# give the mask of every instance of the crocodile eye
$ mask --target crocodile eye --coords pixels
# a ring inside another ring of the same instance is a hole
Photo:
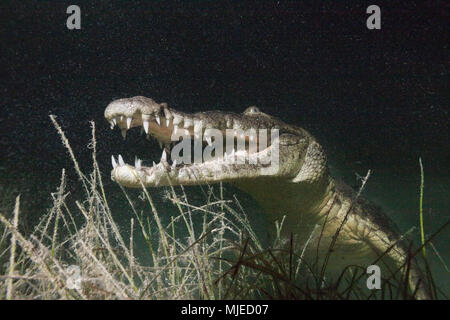
[[[259,107],[258,109],[256,106],[251,106],[247,108],[244,112],[245,114],[249,114],[260,113]]]

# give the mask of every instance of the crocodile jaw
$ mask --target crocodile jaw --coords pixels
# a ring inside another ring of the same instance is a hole
[[[278,162],[267,165],[273,155],[278,155],[279,139],[272,139],[261,146],[261,138],[250,130],[255,130],[254,126],[273,129],[281,122],[273,120],[264,114],[259,115],[245,114],[235,114],[219,112],[188,114],[171,109],[165,104],[159,104],[147,97],[136,97],[116,100],[109,104],[105,111],[105,117],[110,123],[112,128],[118,125],[125,139],[127,130],[137,127],[141,127],[148,137],[153,137],[158,141],[163,150],[160,162],[150,167],[142,166],[141,161],[136,157],[134,166],[125,163],[121,156],[117,159],[112,157],[113,168],[111,175],[113,180],[124,186],[138,188],[144,186],[183,185],[192,185],[261,177],[280,174],[278,167]],[[174,135],[191,139],[206,147],[212,145],[212,138],[209,132],[213,129],[218,130],[224,137],[224,141],[230,137],[233,141],[232,151],[227,144],[225,153],[219,154],[212,159],[193,163],[182,163],[171,160],[171,153],[174,142]],[[244,145],[244,149],[235,148],[238,144]],[[252,142],[255,148],[249,148]]]
[[[278,171],[275,166],[260,166],[248,164],[236,164],[242,159],[265,157],[264,153],[270,157],[271,146],[263,152],[249,155],[242,152],[237,152],[232,160],[231,155],[227,155],[223,158],[206,162],[177,166],[175,162],[171,165],[167,162],[165,149],[159,164],[154,163],[152,167],[148,167],[140,165],[140,160],[136,160],[134,166],[127,164],[122,160],[117,160],[112,156],[113,169],[111,173],[111,178],[122,185],[131,188],[152,187],[174,185],[197,185],[211,183],[226,182],[230,182],[241,179],[259,178],[265,176],[277,175]],[[123,159],[120,155],[118,159]]]

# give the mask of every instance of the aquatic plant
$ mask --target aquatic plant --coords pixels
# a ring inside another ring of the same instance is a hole
[[[424,228],[423,215],[423,201],[424,181],[424,173],[423,166],[421,158],[419,158],[420,169],[421,175],[420,194],[419,203],[419,210],[420,228],[421,240],[423,256],[426,257],[425,238]]]

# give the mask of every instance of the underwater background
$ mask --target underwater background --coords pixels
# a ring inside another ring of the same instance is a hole
[[[91,170],[91,153],[87,146],[91,137],[90,120],[96,122],[98,158],[117,221],[123,221],[124,230],[129,230],[129,218],[120,214],[126,203],[117,185],[109,180],[111,154],[120,154],[130,163],[136,155],[150,162],[159,160],[161,152],[156,143],[146,141],[137,130],[131,130],[124,142],[117,128],[112,131],[103,116],[104,107],[114,99],[139,95],[143,95],[181,111],[192,112],[218,109],[240,113],[251,104],[287,122],[304,128],[314,135],[325,148],[333,175],[356,189],[360,184],[356,174],[364,176],[369,169],[372,173],[363,195],[382,207],[404,233],[415,226],[412,236],[419,244],[419,195],[420,177],[419,156],[423,160],[425,176],[424,205],[425,232],[429,237],[450,218],[449,75],[449,22],[448,7],[444,1],[409,2],[397,5],[377,0],[382,15],[382,30],[368,30],[366,9],[374,1],[237,2],[194,1],[171,3],[156,1],[2,1],[0,5],[1,63],[0,91],[2,102],[0,117],[0,174],[1,212],[10,215],[15,195],[21,194],[23,229],[30,230],[52,203],[50,193],[57,190],[62,168],[66,168],[71,197],[79,199],[82,192],[70,159],[48,116],[54,114],[68,137],[84,173]],[[427,248],[437,282],[448,295],[450,291],[449,272],[431,248]],[[447,266],[450,261],[450,231],[447,227],[432,243]],[[81,30],[66,29],[67,8],[72,3],[81,7]],[[248,196],[228,186],[229,194],[236,194],[258,225],[258,207]],[[155,189],[159,207],[168,205],[162,199],[163,191]],[[174,207],[167,207],[167,215],[176,214]]]

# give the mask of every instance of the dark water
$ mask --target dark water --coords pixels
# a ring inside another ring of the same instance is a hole
[[[1,148],[0,181],[3,211],[11,207],[7,200],[21,192],[26,224],[32,225],[50,205],[49,193],[56,190],[62,167],[69,171],[69,187],[75,196],[80,190],[69,158],[48,118],[49,114],[56,114],[85,172],[90,171],[90,153],[87,147],[90,137],[90,119],[97,123],[98,155],[101,169],[108,177],[111,154],[121,154],[130,162],[136,154],[147,160],[160,159],[160,149],[131,132],[124,143],[118,131],[111,131],[103,116],[104,107],[115,98],[144,95],[183,111],[190,112],[218,109],[239,112],[256,103],[264,112],[280,117],[284,121],[304,127],[319,139],[327,151],[333,173],[351,185],[358,185],[355,173],[363,175],[371,168],[372,174],[364,195],[382,206],[403,231],[418,225],[419,156],[423,160],[425,171],[425,194],[424,205],[426,234],[430,235],[449,219],[450,180],[449,163],[449,33],[448,14],[443,1],[411,2],[403,5],[378,2],[382,10],[382,29],[369,31],[366,26],[368,2],[328,2],[313,1],[282,4],[275,2],[240,4],[186,2],[171,4],[153,1],[113,1],[77,2],[82,12],[82,30],[69,31],[66,27],[68,1],[2,1],[0,5],[1,25]],[[433,241],[446,263],[450,263],[449,234],[448,228]],[[434,254],[430,252],[437,276],[445,289],[449,291],[449,276]],[[124,200],[117,186],[106,178],[107,188],[117,206]],[[250,198],[238,193],[251,211],[258,210]]]

